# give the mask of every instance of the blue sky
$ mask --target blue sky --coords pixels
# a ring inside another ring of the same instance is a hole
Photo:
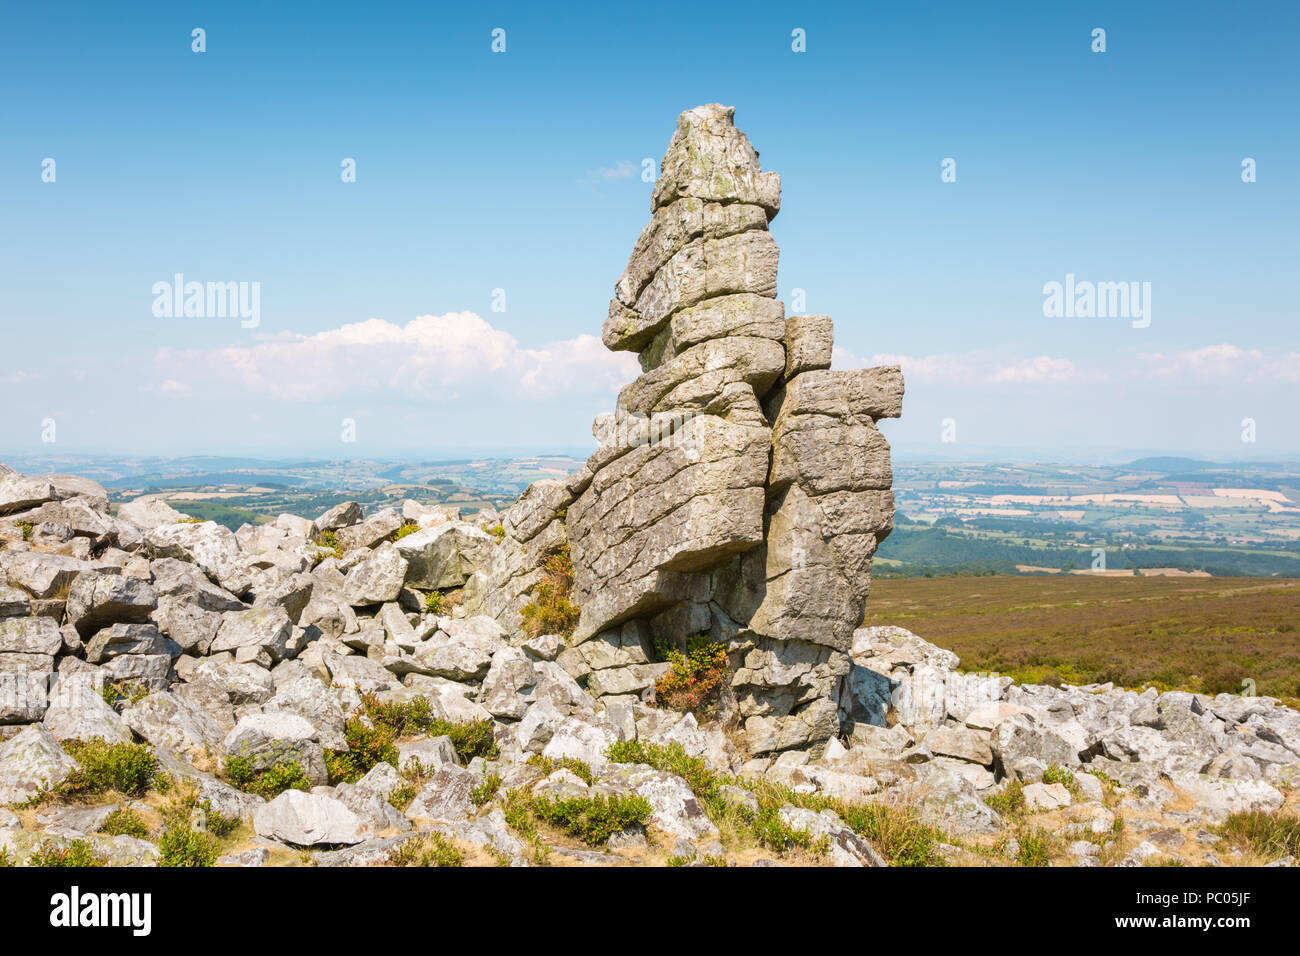
[[[804,289],[808,309],[835,317],[839,367],[899,360],[908,378],[903,419],[885,426],[898,453],[1104,460],[1153,450],[1232,458],[1300,456],[1300,329],[1298,310],[1300,191],[1300,4],[1108,3],[711,4],[361,4],[221,3],[8,5],[0,34],[0,210],[0,452],[414,456],[591,449],[590,418],[607,409],[636,365],[594,343],[615,281],[650,210],[640,161],[663,156],[679,111],[713,100],[736,106],[736,120],[782,180],[780,295]],[[1043,285],[1066,278],[1151,283],[1151,325],[1140,329],[1124,318],[1044,318]],[[155,317],[152,286],[179,273],[189,280],[259,282],[260,320]],[[206,29],[207,52],[191,52],[191,28]],[[491,30],[506,29],[506,53],[491,53]],[[941,161],[956,159],[957,182],[940,182]],[[1242,158],[1257,161],[1257,182],[1241,182]],[[57,448],[41,443],[44,420],[56,422]],[[339,164],[356,159],[357,182],[342,183]],[[954,419],[957,443],[939,442],[943,419]],[[792,29],[806,30],[807,53],[791,51]],[[1106,53],[1091,52],[1093,28],[1106,29]],[[341,443],[343,418],[355,420],[356,443]],[[44,158],[56,160],[56,182],[41,182]],[[1256,442],[1241,442],[1244,418],[1256,421]],[[493,289],[505,289],[505,312],[493,311]]]

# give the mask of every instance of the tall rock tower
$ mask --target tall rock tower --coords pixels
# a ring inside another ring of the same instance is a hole
[[[832,322],[826,315],[786,315],[776,296],[778,249],[767,227],[780,205],[780,176],[760,169],[758,154],[733,123],[734,108],[711,104],[681,113],[652,196],[652,215],[616,285],[602,337],[609,349],[637,351],[643,372],[621,391],[616,411],[598,418],[593,429],[601,444],[582,471],[568,479],[535,483],[506,516],[507,545],[480,591],[482,607],[512,625],[547,553],[567,540],[574,565],[573,600],[582,610],[572,643],[591,667],[588,691],[614,699],[652,685],[654,639],[680,643],[701,632],[729,645],[734,696],[750,750],[757,755],[801,747],[817,751],[838,732],[846,713],[852,632],[861,621],[875,547],[892,530],[893,505],[889,446],[874,423],[901,414],[902,377],[898,367],[831,371]]]

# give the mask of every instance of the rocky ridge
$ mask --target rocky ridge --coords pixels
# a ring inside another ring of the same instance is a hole
[[[1238,862],[1213,829],[1231,812],[1293,808],[1300,753],[1300,714],[1270,699],[1016,684],[1005,678],[960,672],[957,657],[897,627],[859,628],[850,633],[842,730],[821,749],[754,753],[745,734],[590,684],[609,670],[663,666],[643,660],[639,641],[569,643],[557,635],[531,635],[453,602],[511,546],[491,532],[497,517],[406,505],[367,516],[350,503],[311,520],[289,516],[235,532],[181,516],[159,501],[131,501],[112,514],[102,489],[83,479],[28,478],[7,471],[0,480],[0,803],[0,853],[20,864],[42,850],[83,839],[110,865],[147,865],[157,860],[164,824],[156,796],[70,800],[47,794],[77,770],[75,741],[148,744],[165,775],[195,790],[212,810],[241,822],[238,840],[223,847],[222,865],[367,865],[391,861],[434,834],[461,848],[469,861],[625,866],[650,862],[816,862],[855,866],[910,861],[869,839],[852,807],[889,806],[930,835],[925,862],[1010,862],[1040,827],[1059,843],[1059,862],[1132,864],[1172,857],[1198,862]],[[645,800],[630,826],[587,842],[522,824],[514,811],[519,793],[531,800]],[[377,760],[352,782],[336,778],[332,762],[350,751],[351,724],[373,704],[406,708],[417,700],[439,727],[402,733],[389,760]],[[780,850],[767,841],[739,839],[713,819],[723,802],[761,814],[760,799],[796,842]],[[303,773],[296,787],[274,795],[241,791],[231,768],[236,758],[254,773],[291,763]],[[98,833],[115,809],[136,810],[149,827],[144,837]],[[478,726],[491,746],[472,756],[452,741],[457,729]],[[532,507],[525,496],[501,521],[519,528]],[[317,543],[323,530],[354,544],[341,552]],[[696,763],[667,766],[652,755],[672,751]],[[426,609],[435,591],[454,605],[444,614]]]

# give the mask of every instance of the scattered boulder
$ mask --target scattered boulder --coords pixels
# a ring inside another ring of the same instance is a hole
[[[651,826],[677,837],[693,840],[705,838],[716,839],[720,833],[684,779],[672,774],[643,766],[610,764],[599,778],[600,789],[632,793],[647,800],[652,808],[652,815],[647,822]]]
[[[124,655],[170,655],[166,641],[156,626],[150,623],[140,624],[114,624],[97,631],[86,646],[86,659],[91,663],[102,664]]]
[[[122,717],[107,704],[91,682],[60,679],[57,691],[51,695],[50,704],[43,717],[43,725],[58,741],[101,738],[109,744],[133,742],[131,730]]]
[[[449,763],[440,765],[406,810],[410,817],[454,822],[467,820],[478,810],[471,793],[481,780],[478,774]]]
[[[247,610],[224,612],[217,633],[210,647],[210,653],[248,649],[266,652],[272,661],[278,661],[286,657],[293,624],[288,614],[283,607],[257,607]]]
[[[293,763],[300,766],[312,784],[324,784],[328,780],[319,733],[308,720],[295,714],[283,713],[251,714],[242,718],[222,742],[221,748],[226,760],[236,757],[246,761],[250,770],[257,772],[267,771],[282,763]]]
[[[155,747],[163,747],[178,753],[201,752],[217,748],[231,728],[223,729],[221,722],[208,710],[195,703],[185,694],[160,691],[148,695],[126,707],[122,712],[121,720],[133,731]]]
[[[487,567],[493,555],[497,542],[495,538],[473,525],[461,522],[449,522],[428,527],[400,539],[396,544],[399,554],[408,562],[407,583],[413,587],[423,589],[444,589],[462,587],[472,574]]]
[[[343,587],[346,602],[352,606],[374,605],[397,600],[404,583],[408,565],[406,560],[391,542],[386,542],[348,572]]]
[[[143,531],[150,531],[161,526],[174,525],[184,520],[186,516],[160,500],[148,497],[141,497],[119,505],[117,517]]]
[[[1002,721],[992,730],[991,745],[995,767],[1001,776],[1031,782],[1040,781],[1047,768],[1054,765],[1069,768],[1078,766],[1080,762],[1078,753],[1073,746],[1032,713],[1012,715]]]
[[[64,639],[56,622],[49,617],[11,617],[0,619],[0,654],[44,655],[52,657],[63,651]]]
[[[318,736],[323,748],[337,750],[348,750],[348,745],[344,734],[346,717],[336,697],[322,681],[314,677],[307,676],[290,681],[277,689],[275,695],[263,704],[263,712],[269,714],[280,713],[296,715],[308,721]]]
[[[1030,784],[1023,789],[1023,795],[1026,807],[1031,810],[1048,811],[1071,805],[1072,800],[1071,795],[1066,787],[1059,783],[1047,784],[1039,782]]]
[[[77,765],[75,760],[64,752],[57,740],[44,726],[32,724],[7,742],[0,745],[0,806],[25,802],[38,793],[63,781]]]
[[[365,838],[362,820],[338,799],[322,794],[315,794],[294,790],[287,790],[257,809],[253,815],[254,829],[258,836],[302,847],[348,845],[360,843]]]
[[[330,508],[315,520],[314,527],[317,532],[334,531],[354,525],[361,520],[363,512],[361,505],[354,501],[347,501]]]
[[[784,824],[795,830],[807,833],[814,841],[826,840],[827,856],[833,865],[839,867],[883,867],[888,865],[870,845],[830,809],[819,812],[787,805],[778,810],[778,816]]]
[[[84,637],[107,625],[122,623],[147,624],[151,613],[157,606],[157,595],[147,582],[128,576],[90,571],[78,575],[69,592],[65,610],[66,619]]]

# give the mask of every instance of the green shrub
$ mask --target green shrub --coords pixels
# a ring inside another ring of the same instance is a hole
[[[525,791],[518,789],[513,789],[506,792],[503,802],[504,815],[508,826],[527,838],[536,834],[536,830],[531,813],[531,799]]]
[[[530,807],[536,816],[591,845],[603,845],[611,835],[637,824],[644,824],[652,814],[652,806],[643,798],[632,795],[597,795],[562,799],[534,797]]]
[[[44,844],[28,860],[27,865],[33,867],[102,867],[107,865],[107,859],[96,854],[91,843],[85,840],[74,840],[68,844],[61,847],[55,844]]]
[[[176,787],[169,800],[161,809],[164,830],[192,828],[222,838],[232,833],[240,825],[239,817],[224,815],[213,808],[209,800],[200,800],[197,787],[190,782]]]
[[[318,535],[315,542],[318,547],[332,553],[335,558],[341,559],[343,556],[343,551],[336,531],[332,530],[325,530]]]
[[[34,529],[33,523],[25,520],[18,522],[20,530],[21,529],[23,541],[29,541]]]
[[[720,787],[731,782],[730,778],[709,769],[703,758],[689,756],[681,744],[676,742],[666,745],[648,745],[635,740],[617,742],[607,749],[607,757],[611,762],[641,764],[682,777],[696,796],[703,801],[709,801],[717,797]]]
[[[331,784],[342,782],[355,783],[380,762],[387,762],[396,768],[399,755],[395,743],[396,735],[391,727],[376,723],[371,725],[359,716],[352,716],[345,722],[345,737],[350,749],[346,751],[325,751],[325,761]]]
[[[423,867],[461,867],[463,863],[463,856],[460,850],[443,836],[435,833],[428,836],[429,847],[421,854],[419,865]]]
[[[390,792],[388,796],[388,803],[396,809],[402,812],[409,805],[418,793],[418,789],[413,783],[408,781]]]
[[[362,698],[362,710],[375,726],[390,729],[394,739],[411,736],[426,732],[433,720],[432,705],[427,697],[416,697],[407,702],[398,700],[383,702],[376,694],[365,694]]]
[[[414,522],[405,522],[390,536],[390,540],[395,542],[418,531],[420,527]]]
[[[492,800],[500,788],[502,781],[501,776],[496,772],[485,775],[481,782],[472,789],[470,796],[476,806],[482,806]]]
[[[427,698],[419,697],[407,702],[381,702],[376,694],[364,694],[360,709],[349,717],[345,724],[345,736],[350,749],[346,751],[326,751],[326,765],[332,783],[343,782],[354,783],[381,761],[397,767],[398,761],[397,739],[420,735],[449,737],[459,756],[467,762],[477,755],[489,759],[498,755],[492,720],[456,723],[433,717],[431,705]]]
[[[527,761],[528,765],[540,770],[543,774],[548,775],[561,768],[568,769],[585,782],[588,786],[592,785],[594,778],[590,765],[585,762],[573,757],[550,758],[539,754],[532,754]]]
[[[197,806],[202,815],[202,828],[217,838],[223,838],[232,833],[239,825],[240,821],[237,816],[229,816],[221,813],[212,808],[209,801],[204,800]]]
[[[148,828],[139,814],[128,808],[118,808],[112,812],[101,826],[99,832],[110,836],[125,835],[141,839],[147,838]]]
[[[708,713],[716,708],[728,672],[727,649],[724,643],[711,641],[706,633],[689,637],[685,653],[662,642],[656,643],[659,660],[672,664],[671,670],[656,681],[656,704],[673,710]]]
[[[14,866],[8,854],[8,850],[4,847],[0,847],[0,868],[10,868]]]
[[[505,792],[502,803],[504,815],[508,826],[519,834],[531,845],[535,862],[541,866],[552,851],[542,838],[536,827],[532,811],[532,798],[524,791],[518,788]]]
[[[110,707],[115,707],[118,702],[124,699],[133,704],[138,702],[152,692],[148,687],[137,682],[128,681],[118,682],[111,682],[105,681],[100,688],[101,696]]]
[[[1023,813],[1025,809],[1024,786],[1023,782],[1018,780],[1008,782],[1004,790],[984,798],[986,804],[1000,815],[1013,816]]]
[[[375,693],[362,694],[360,708],[345,721],[345,735],[349,751],[326,751],[326,764],[331,783],[345,782],[355,783],[379,763],[386,762],[397,768],[399,756],[395,741],[400,737],[421,733],[431,721],[431,706],[426,698],[417,698],[409,702],[381,702]]]
[[[1073,786],[1075,782],[1073,773],[1063,767],[1056,765],[1051,765],[1044,772],[1042,780],[1043,784],[1061,784],[1069,787]]]
[[[100,737],[85,741],[67,740],[62,742],[63,749],[77,761],[78,765],[54,790],[59,796],[78,797],[112,791],[139,797],[147,791],[150,779],[157,770],[157,761],[151,748],[146,744],[123,743],[109,744]]]
[[[1049,867],[1054,843],[1050,834],[1042,828],[1035,828],[1031,831],[1027,830],[1016,833],[1016,839],[1019,844],[1015,859],[1021,866],[1030,867]]]
[[[406,841],[387,855],[383,865],[398,867],[463,867],[463,854],[454,844],[441,834],[433,833],[425,836]]]
[[[493,720],[486,720],[454,723],[443,720],[432,721],[426,731],[429,736],[445,736],[449,737],[459,757],[467,763],[475,757],[482,757],[486,760],[495,759],[499,754],[499,749],[495,741]]]
[[[446,605],[445,596],[439,591],[435,590],[427,593],[425,597],[425,609],[427,613],[437,616],[445,614],[447,609]]]
[[[796,847],[820,854],[825,854],[829,849],[829,836],[824,836],[815,839],[808,830],[794,827],[781,819],[779,811],[786,801],[772,801],[760,799],[760,809],[753,819],[752,828],[755,835],[761,844],[780,853],[784,853]]]
[[[246,758],[230,755],[225,760],[225,773],[231,784],[242,791],[271,799],[289,789],[309,791],[312,785],[301,765],[293,761],[282,761],[263,771],[254,771]]]
[[[208,833],[198,831],[187,825],[173,825],[165,831],[159,843],[159,865],[166,867],[212,867],[216,861],[219,853],[217,840]]]
[[[542,567],[543,577],[534,587],[531,593],[532,601],[521,609],[523,627],[528,634],[534,637],[544,634],[556,634],[567,638],[573,634],[581,611],[570,599],[573,582],[573,565],[567,543],[546,559]]]

